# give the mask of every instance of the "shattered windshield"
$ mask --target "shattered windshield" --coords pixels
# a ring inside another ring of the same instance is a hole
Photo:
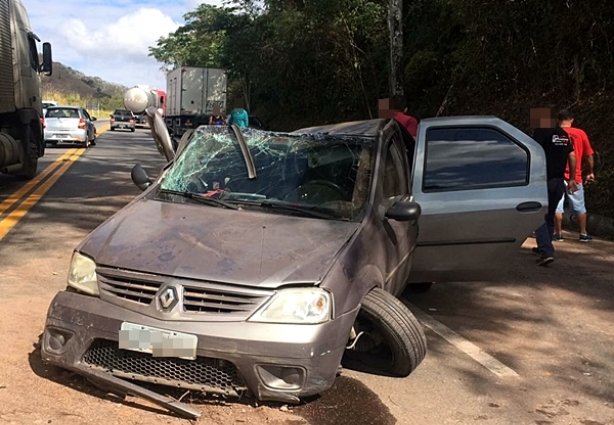
[[[366,138],[345,136],[311,135],[299,135],[266,132],[248,129],[241,131],[255,165],[255,177],[249,178],[247,167],[249,160],[242,152],[238,141],[234,134],[226,128],[214,127],[199,127],[192,139],[181,152],[162,180],[161,190],[194,198],[194,194],[201,198],[208,197],[243,207],[261,208],[274,213],[285,214],[296,214],[315,217],[353,220],[357,219],[366,202],[371,178],[373,141]]]

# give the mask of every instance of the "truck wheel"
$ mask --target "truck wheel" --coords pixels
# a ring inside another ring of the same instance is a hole
[[[24,128],[22,140],[27,142],[22,143],[23,155],[23,166],[22,171],[17,174],[24,179],[31,179],[36,176],[38,161],[38,143],[34,140],[35,134],[32,130],[31,125]]]
[[[345,351],[342,363],[346,367],[367,372],[400,377],[408,376],[419,365],[426,355],[427,347],[426,337],[420,324],[414,316],[404,304],[391,294],[380,288],[373,288],[364,298],[354,326],[356,337]]]

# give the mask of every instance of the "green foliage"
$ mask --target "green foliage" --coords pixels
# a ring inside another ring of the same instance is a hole
[[[110,83],[105,81],[98,77],[91,77],[65,66],[60,63],[54,63],[54,72],[52,76],[41,79],[43,99],[48,100],[53,100],[65,105],[77,105],[96,110],[112,110],[123,106],[123,95],[127,88],[123,86]]]
[[[229,87],[231,103],[243,103],[270,125],[280,128],[290,129],[300,125],[372,116],[376,113],[374,99],[386,94],[387,52],[386,11],[383,1],[356,0],[330,1],[326,0],[286,1],[265,1],[266,9],[260,10],[250,1],[235,2],[235,7],[221,8],[203,5],[185,16],[187,24],[168,37],[159,40],[157,46],[150,49],[151,56],[169,65],[221,66],[229,69],[233,80]]]
[[[609,188],[614,187],[614,151],[609,142],[614,136],[608,118],[614,93],[614,1],[601,0],[404,0],[404,56],[401,74],[410,109],[418,117],[446,114],[486,114],[497,115],[528,131],[528,116],[530,107],[574,108],[578,124],[587,131],[600,155],[597,182],[587,192],[591,207],[614,217],[614,201]],[[389,0],[228,0],[223,7],[202,5],[186,15],[186,24],[168,37],[160,39],[150,54],[167,65],[220,66],[230,70],[229,92],[230,105],[243,104],[271,128],[288,130],[309,125],[376,116],[377,99],[389,96],[389,47],[387,17]]]

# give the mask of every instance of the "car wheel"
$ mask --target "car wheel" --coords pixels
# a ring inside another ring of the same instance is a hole
[[[110,131],[115,131],[115,128],[114,127],[110,127]]]
[[[86,138],[84,143],[83,144],[84,149],[88,149],[90,146],[90,140],[88,136],[86,134]]]
[[[132,127],[131,132],[135,132],[135,129],[133,128]]]
[[[403,303],[391,294],[380,288],[373,288],[364,298],[353,329],[353,335],[345,352],[342,361],[343,366],[357,370],[391,376],[408,376],[419,365],[426,355],[427,347],[426,338],[422,327],[415,317]]]

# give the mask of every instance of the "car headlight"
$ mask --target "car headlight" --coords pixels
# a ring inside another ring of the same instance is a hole
[[[95,269],[96,269],[96,265],[93,260],[75,251],[73,254],[68,275],[68,285],[76,289],[81,292],[92,295],[98,295],[99,291]]]
[[[278,292],[248,320],[258,322],[303,324],[314,324],[326,322],[331,319],[332,302],[332,298],[331,294],[320,288],[311,287],[307,288],[295,288],[283,289]]]

